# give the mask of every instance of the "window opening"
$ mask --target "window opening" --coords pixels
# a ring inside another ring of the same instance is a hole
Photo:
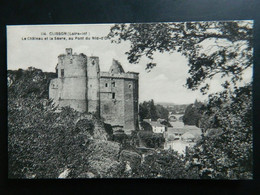
[[[115,87],[115,82],[112,82],[112,87]]]
[[[112,95],[112,99],[115,99],[115,93],[113,91]]]
[[[64,69],[61,69],[61,77],[64,77]]]
[[[108,83],[105,83],[105,87],[108,87]]]

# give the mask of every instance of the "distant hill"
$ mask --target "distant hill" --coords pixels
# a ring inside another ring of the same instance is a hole
[[[164,102],[158,102],[157,105],[160,105],[167,109],[168,111],[173,113],[176,114],[184,114],[186,109],[190,104],[179,104]]]

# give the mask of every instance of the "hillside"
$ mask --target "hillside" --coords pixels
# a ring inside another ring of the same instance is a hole
[[[44,72],[41,70],[30,67],[26,70],[21,69],[17,70],[8,70],[7,74],[8,78],[8,97],[19,98],[26,98],[30,97],[35,96],[39,98],[48,98],[48,89],[50,80],[56,77],[56,73],[48,72]]]
[[[68,107],[64,108],[59,112],[55,112],[56,109],[48,98],[48,86],[51,79],[55,77],[55,73],[45,73],[38,69],[30,68],[27,70],[8,70],[8,177],[11,178],[112,178],[158,178],[158,177],[182,179],[185,178],[198,179],[198,172],[196,168],[187,166],[183,158],[173,151],[160,149],[152,150],[147,150],[144,148],[138,148],[138,139],[137,132],[133,132],[131,136],[127,136],[124,134],[112,135],[110,124],[105,124],[102,120],[88,113],[80,113]],[[155,143],[154,137],[147,136],[146,143]]]
[[[50,100],[47,100],[48,96],[48,86],[51,79],[56,77],[55,73],[46,73],[38,69],[30,68],[26,70],[8,70],[8,140],[9,178],[56,178],[61,177],[65,178],[96,177],[116,177],[122,175],[125,169],[125,161],[130,161],[140,158],[139,154],[133,152],[124,158],[125,149],[117,142],[112,141],[111,131],[109,125],[105,124],[99,119],[87,113],[80,113],[70,108],[64,108],[57,113]]]

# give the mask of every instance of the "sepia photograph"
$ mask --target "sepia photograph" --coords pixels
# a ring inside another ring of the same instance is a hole
[[[56,25],[7,25],[7,73],[8,107],[8,179],[47,179],[132,178],[199,179],[253,180],[253,116],[252,95],[253,73],[253,20],[224,20],[222,21],[195,21],[140,23],[69,24]]]

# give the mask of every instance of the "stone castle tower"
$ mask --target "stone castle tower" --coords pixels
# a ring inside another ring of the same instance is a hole
[[[62,54],[58,56],[58,63],[56,67],[56,71],[58,78],[51,80],[49,88],[49,98],[53,99],[54,103],[62,107],[68,106],[80,112],[86,112],[95,113],[105,119],[105,122],[110,124],[113,126],[121,126],[126,133],[131,133],[131,130],[134,130],[138,128],[138,87],[139,73],[131,72],[125,72],[122,66],[118,61],[114,60],[108,72],[101,72],[99,66],[99,58],[92,56],[89,57],[83,54],[72,54],[72,48],[66,48],[66,54]]]

